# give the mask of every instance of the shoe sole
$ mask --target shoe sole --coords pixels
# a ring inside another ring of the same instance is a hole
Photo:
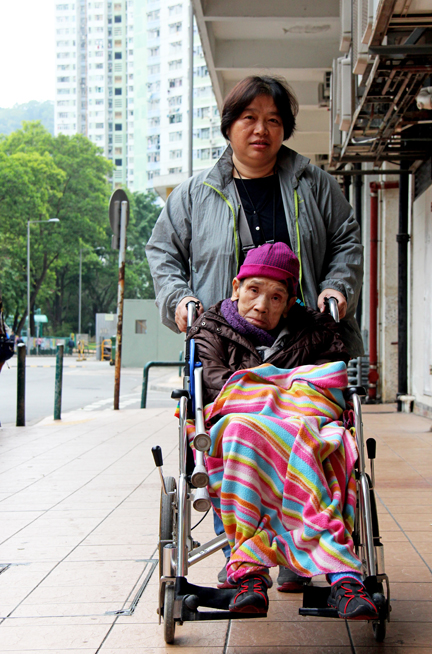
[[[267,615],[268,609],[266,608],[261,608],[251,605],[247,605],[239,608],[235,607],[229,607],[229,611],[233,613],[237,613],[258,614],[263,614]]]
[[[352,620],[367,621],[380,619],[378,613],[371,615],[367,615],[361,612],[359,613],[354,612],[351,614],[343,614],[338,611],[339,618],[348,620]],[[328,607],[335,609],[337,608],[328,601]]]
[[[277,591],[285,593],[299,593],[303,592],[304,588],[304,584],[303,583],[293,582],[285,582],[279,586],[277,586]]]

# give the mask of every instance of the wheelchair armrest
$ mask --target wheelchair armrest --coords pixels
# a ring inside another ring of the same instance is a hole
[[[186,397],[189,401],[190,397],[190,392],[186,389],[176,389],[172,391],[171,396],[172,399],[179,399],[182,397]]]
[[[346,400],[350,400],[354,394],[356,394],[360,397],[364,397],[366,395],[366,391],[364,387],[362,386],[350,386],[345,389],[344,393],[344,397]]]

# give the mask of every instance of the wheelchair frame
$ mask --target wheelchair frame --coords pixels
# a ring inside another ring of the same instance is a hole
[[[224,533],[201,545],[193,539],[191,523],[192,507],[199,512],[207,512],[212,508],[207,488],[209,478],[204,463],[204,452],[210,448],[210,438],[205,430],[202,391],[202,364],[194,365],[194,342],[186,342],[184,389],[173,391],[172,397],[179,400],[179,473],[178,482],[172,477],[165,478],[162,471],[162,452],[159,446],[153,447],[152,451],[162,484],[159,543],[159,625],[164,619],[164,638],[167,643],[173,643],[176,625],[187,621],[261,618],[267,614],[229,612],[228,607],[237,590],[196,586],[187,581],[188,568],[223,548],[228,542]],[[366,393],[362,387],[349,387],[345,393],[345,399],[352,402],[354,411],[354,423],[359,454],[356,471],[357,501],[353,539],[356,552],[362,563],[363,581],[378,610],[379,618],[372,621],[374,637],[379,642],[384,640],[391,610],[389,581],[384,569],[383,545],[380,538],[374,491],[374,463],[376,444],[375,439],[367,439],[367,450],[372,474],[367,474],[360,397]],[[338,617],[337,610],[327,605],[330,587],[304,585],[303,606],[298,610],[301,616]],[[187,436],[187,418],[195,417],[194,447],[196,452],[195,464]],[[196,303],[191,301],[188,305],[188,330],[194,321],[196,314]],[[329,307],[331,315],[338,321],[337,302],[330,297]],[[214,610],[203,612],[200,607]]]

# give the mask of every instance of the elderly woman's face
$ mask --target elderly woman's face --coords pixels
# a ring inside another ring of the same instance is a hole
[[[277,154],[283,142],[284,130],[283,124],[277,108],[271,96],[258,95],[230,127],[228,134],[233,151],[238,160],[245,165],[254,166],[261,166],[276,160]]]
[[[282,316],[286,316],[289,310],[295,301],[295,297],[289,298],[287,287],[281,282],[264,277],[257,276],[244,279],[242,285],[236,277],[233,281],[233,289],[232,300],[238,300],[238,310],[239,314],[252,324],[264,330],[269,331],[276,328]]]

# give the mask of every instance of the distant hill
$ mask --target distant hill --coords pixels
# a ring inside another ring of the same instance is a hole
[[[40,120],[50,133],[54,135],[54,103],[50,101],[41,102],[31,101],[23,104],[17,104],[12,108],[0,108],[0,134],[9,134],[16,130],[21,128],[22,121]]]

